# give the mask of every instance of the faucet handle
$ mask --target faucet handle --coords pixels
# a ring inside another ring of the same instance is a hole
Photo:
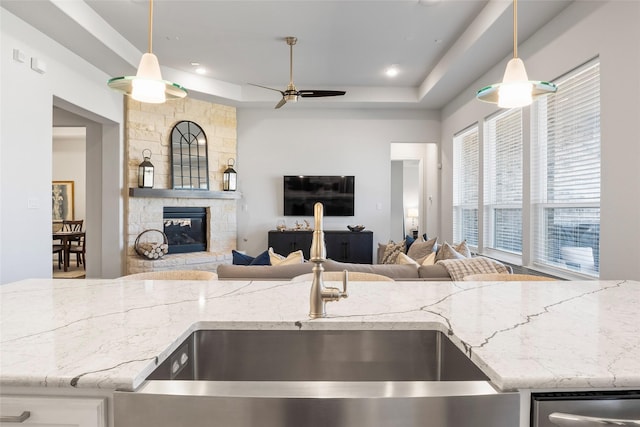
[[[348,296],[347,287],[349,274],[347,270],[344,270],[343,273],[343,290],[344,291],[340,292],[340,298],[347,298]]]

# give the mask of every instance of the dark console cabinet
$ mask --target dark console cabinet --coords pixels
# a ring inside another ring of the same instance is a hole
[[[369,231],[354,232],[346,231],[325,231],[325,241],[327,254],[327,258],[342,262],[372,264],[373,232]]]
[[[329,230],[324,232],[327,258],[340,262],[361,263],[372,264],[373,232],[367,230],[359,232]],[[297,250],[302,250],[304,255],[305,259],[309,259],[312,240],[312,231],[269,231],[268,238],[268,246],[273,248],[274,252],[285,255]]]
[[[268,240],[268,246],[273,248],[274,252],[285,256],[292,252],[302,249],[305,259],[309,259],[310,248],[312,243],[312,232],[306,231],[269,231]]]

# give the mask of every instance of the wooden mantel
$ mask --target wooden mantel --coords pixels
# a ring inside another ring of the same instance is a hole
[[[129,188],[129,197],[136,197],[159,198],[177,198],[200,199],[239,199],[243,196],[241,193],[234,191],[219,191],[197,190],[156,189],[154,188]]]

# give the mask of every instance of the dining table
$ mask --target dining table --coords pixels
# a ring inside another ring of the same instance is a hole
[[[59,230],[52,233],[53,240],[60,240],[63,247],[63,268],[66,273],[69,267],[70,251],[70,246],[72,241],[80,240],[80,239],[85,237],[85,231],[65,231]]]

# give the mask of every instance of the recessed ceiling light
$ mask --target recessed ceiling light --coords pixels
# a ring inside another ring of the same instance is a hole
[[[391,66],[385,70],[385,74],[389,77],[394,77],[398,75],[399,71],[397,67],[398,66],[393,65]]]
[[[196,73],[201,75],[206,74],[206,69],[202,67],[199,67],[195,69],[195,71]]]
[[[190,62],[190,65],[193,66],[198,66],[201,64],[198,62]]]

